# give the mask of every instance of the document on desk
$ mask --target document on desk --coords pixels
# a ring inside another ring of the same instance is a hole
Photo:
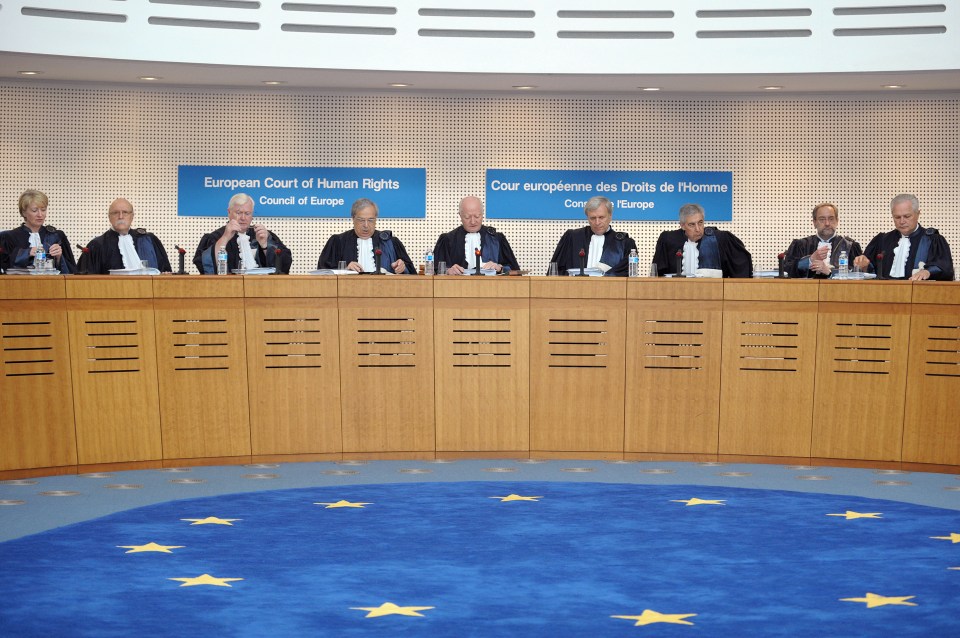
[[[583,268],[584,275],[595,277],[600,277],[604,276],[604,271],[599,268],[592,267],[594,268]],[[567,270],[568,276],[579,276],[580,272],[580,268],[571,268]]]
[[[355,271],[347,269],[319,269],[308,272],[308,274],[313,275],[353,275],[360,274]]]
[[[485,276],[494,276],[498,274],[495,269],[489,269],[481,268],[481,274]],[[476,272],[476,268],[470,268],[465,270],[460,274],[464,275],[472,275]]]
[[[153,276],[161,274],[160,270],[153,268],[139,268],[137,269],[115,269],[109,270],[109,275],[136,276]]]
[[[274,274],[277,270],[273,267],[254,267],[256,268],[242,269],[234,269],[231,273],[241,275],[267,275]]]

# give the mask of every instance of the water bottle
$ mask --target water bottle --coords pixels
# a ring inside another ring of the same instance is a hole
[[[639,257],[636,249],[631,249],[628,260],[629,266],[628,277],[639,277]]]
[[[848,274],[849,270],[848,265],[848,256],[846,250],[841,250],[839,257],[838,264],[839,266],[838,273],[840,276],[844,276]]]
[[[34,259],[34,266],[35,270],[43,270],[46,266],[47,258],[47,254],[45,249],[42,244],[37,247],[35,252]]]
[[[225,247],[220,247],[217,252],[216,259],[217,264],[216,266],[218,275],[224,275],[228,274],[228,255]]]
[[[424,276],[431,276],[435,274],[434,267],[434,255],[432,251],[428,251],[425,257]]]

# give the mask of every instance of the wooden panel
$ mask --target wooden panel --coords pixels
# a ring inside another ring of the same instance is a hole
[[[338,313],[335,299],[247,299],[245,308],[250,398],[251,449],[254,455],[309,453],[338,453],[342,450],[341,431],[340,377]]]
[[[821,304],[818,331],[818,358],[816,376],[812,452],[814,457],[883,460],[900,460],[910,323],[910,305],[884,304]]]
[[[173,459],[250,455],[250,446],[247,370],[243,306],[240,300],[220,300],[215,305],[209,300],[181,299],[157,305],[155,317],[156,325],[162,432],[164,458]],[[239,282],[240,278],[222,278]]]
[[[81,299],[116,299],[153,298],[153,288],[152,277],[146,276],[109,276],[102,276],[66,277],[66,298]]]
[[[960,465],[960,432],[957,425],[960,408],[960,307],[914,305],[911,321],[910,351],[904,421],[903,448],[903,461]]]
[[[529,449],[529,302],[525,299],[505,299],[483,302],[460,299],[436,299],[434,317],[436,352],[436,447],[438,451],[525,451]]]
[[[65,295],[65,276],[0,275],[0,299],[63,299]]]
[[[434,401],[433,299],[366,298],[339,301],[343,453],[419,452],[435,450]],[[394,280],[400,277],[362,277],[366,279]]]
[[[352,276],[338,276],[337,280],[339,297],[366,298],[372,299],[388,297],[398,298],[403,297],[431,297],[433,293],[433,277],[424,277],[401,275],[356,275]]]
[[[878,281],[874,280],[856,281],[830,280],[821,280],[819,284],[819,301],[824,302],[883,303],[911,303],[913,285],[910,281],[890,280]]]
[[[626,295],[628,299],[669,300],[719,300],[723,298],[724,284],[724,279],[686,278],[632,278],[627,281],[627,288]]]
[[[69,352],[69,339],[65,308],[62,301],[35,302],[43,309],[21,311],[19,303],[0,302],[0,395],[2,402],[0,413],[0,470],[71,465],[77,462]]]
[[[730,279],[725,282],[723,292],[725,300],[738,301],[783,301],[814,302],[818,301],[819,281],[814,279],[797,279],[793,280],[765,278],[755,279]]]
[[[719,452],[725,454],[795,457],[810,456],[813,402],[813,385],[816,365],[817,327],[817,304],[800,302],[727,302],[723,306],[723,344]]]
[[[720,301],[628,301],[627,312],[626,377],[630,381],[626,388],[625,417],[625,452],[717,453],[720,388],[722,305]],[[677,290],[687,287],[681,284]]]
[[[626,307],[623,301],[593,299],[586,303],[557,300],[531,299],[530,364],[531,371],[530,442],[532,451],[581,452],[623,452],[624,431],[624,396]],[[577,282],[570,285],[585,292],[590,289]]]
[[[925,281],[914,283],[912,287],[912,303],[919,304],[960,305],[960,282],[941,282]]]
[[[311,298],[324,297],[335,298],[337,294],[337,281],[335,277],[329,276],[301,276],[276,275],[272,276],[243,276],[244,295],[249,298],[275,298],[279,297],[296,298]]]
[[[559,299],[625,299],[627,278],[613,277],[531,277],[530,281],[530,298]]]
[[[68,314],[70,330],[78,463],[85,464],[154,460],[162,457],[154,317],[152,308],[130,308],[123,302],[111,301],[112,309],[69,309]]]
[[[438,276],[434,278],[434,297],[461,298],[529,298],[530,284],[530,279],[521,277],[467,276]]]
[[[220,276],[214,275],[190,275],[188,276],[174,276],[152,277],[155,298],[187,298],[194,298],[243,297],[244,277],[229,275]]]

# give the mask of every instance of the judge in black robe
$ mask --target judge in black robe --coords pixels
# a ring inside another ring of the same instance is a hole
[[[35,249],[31,244],[31,234],[36,233],[55,269],[64,274],[76,273],[77,268],[69,240],[64,232],[51,225],[45,225],[48,198],[44,193],[34,190],[27,190],[19,197],[19,211],[24,220],[21,226],[0,234],[0,244],[3,250],[4,268],[27,268],[33,266]]]
[[[511,270],[519,271],[520,267],[512,249],[504,235],[493,228],[482,224],[484,216],[482,202],[477,197],[467,197],[460,201],[459,211],[461,226],[439,237],[434,248],[435,263],[445,262],[448,274],[461,274],[466,270],[476,267],[475,248],[468,251],[467,240],[470,235],[470,245],[480,248],[481,269],[495,270],[499,273],[508,274]]]
[[[899,279],[952,281],[954,277],[954,269],[949,245],[935,228],[924,228],[919,223],[919,203],[915,195],[903,194],[894,198],[890,204],[896,230],[876,235],[856,262],[861,268],[875,272],[880,279]],[[902,276],[893,276],[891,273],[898,255],[901,238],[906,238],[909,242],[909,249],[904,264]]]
[[[163,245],[155,235],[141,228],[131,229],[134,216],[133,206],[128,200],[120,198],[112,202],[108,212],[111,228],[102,235],[91,240],[87,246],[87,251],[80,259],[79,270],[88,274],[108,274],[110,270],[137,269],[141,267],[141,262],[146,261],[148,266],[163,272],[171,272],[169,260]],[[125,263],[120,246],[121,236],[130,234],[136,255],[136,263]]]
[[[567,276],[569,269],[579,269],[581,264],[580,251],[584,253],[583,262],[586,267],[595,267],[604,271],[604,276],[617,276],[626,277],[628,273],[630,252],[637,248],[634,240],[625,233],[614,231],[610,226],[612,218],[613,204],[607,197],[597,196],[590,199],[585,206],[585,212],[589,223],[587,227],[566,231],[561,238],[550,260],[558,265],[558,275]],[[603,238],[601,251],[596,251],[592,260],[590,254],[592,240],[594,236]]]
[[[680,208],[680,229],[662,232],[656,244],[653,260],[660,276],[677,272],[678,252],[682,253],[688,239],[696,243],[698,254],[698,268],[721,270],[723,278],[749,278],[753,275],[752,258],[740,239],[730,232],[704,226],[704,210],[699,204],[687,204]]]
[[[198,245],[193,262],[202,274],[217,274],[216,255],[219,244],[223,244],[227,252],[228,272],[240,268],[241,260],[238,236],[243,234],[250,238],[249,243],[258,267],[274,267],[278,273],[288,274],[292,263],[292,253],[275,234],[269,231],[262,224],[252,224],[254,202],[248,195],[241,193],[232,197],[228,206],[228,221],[226,225],[202,237]],[[225,235],[227,240],[221,240]]]
[[[837,207],[830,203],[821,203],[813,211],[813,223],[817,234],[792,241],[785,254],[784,261],[784,269],[790,278],[828,278],[839,271],[840,253],[847,251],[848,265],[852,266],[855,258],[863,253],[861,246],[853,239],[838,234],[836,230],[839,221]],[[824,264],[828,253],[826,245],[821,242],[829,243],[829,260]]]
[[[318,269],[337,269],[341,261],[346,262],[347,269],[357,272],[372,272],[377,250],[381,251],[378,268],[394,274],[416,274],[416,269],[401,241],[388,230],[376,231],[376,223],[378,216],[378,207],[370,199],[362,198],[354,202],[351,208],[351,218],[354,225],[353,229],[330,237],[321,252],[317,265]],[[360,240],[370,240],[368,253],[363,255],[359,254]],[[362,266],[363,262],[367,263],[367,270]]]

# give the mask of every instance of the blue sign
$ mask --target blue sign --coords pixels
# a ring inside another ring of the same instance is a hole
[[[502,219],[530,219],[585,220],[584,205],[593,196],[605,196],[614,203],[614,220],[651,221],[677,221],[680,207],[689,202],[704,206],[707,222],[732,221],[732,172],[718,171],[663,172],[659,171],[533,170],[510,169],[486,169],[486,217]]]
[[[425,218],[426,212],[426,170],[422,168],[380,168],[201,166],[179,165],[178,170],[178,216],[221,216],[225,214],[229,200],[233,195],[241,192],[250,195],[255,203],[255,212],[258,217],[349,217],[351,205],[359,198],[368,198],[376,203],[381,217]]]

